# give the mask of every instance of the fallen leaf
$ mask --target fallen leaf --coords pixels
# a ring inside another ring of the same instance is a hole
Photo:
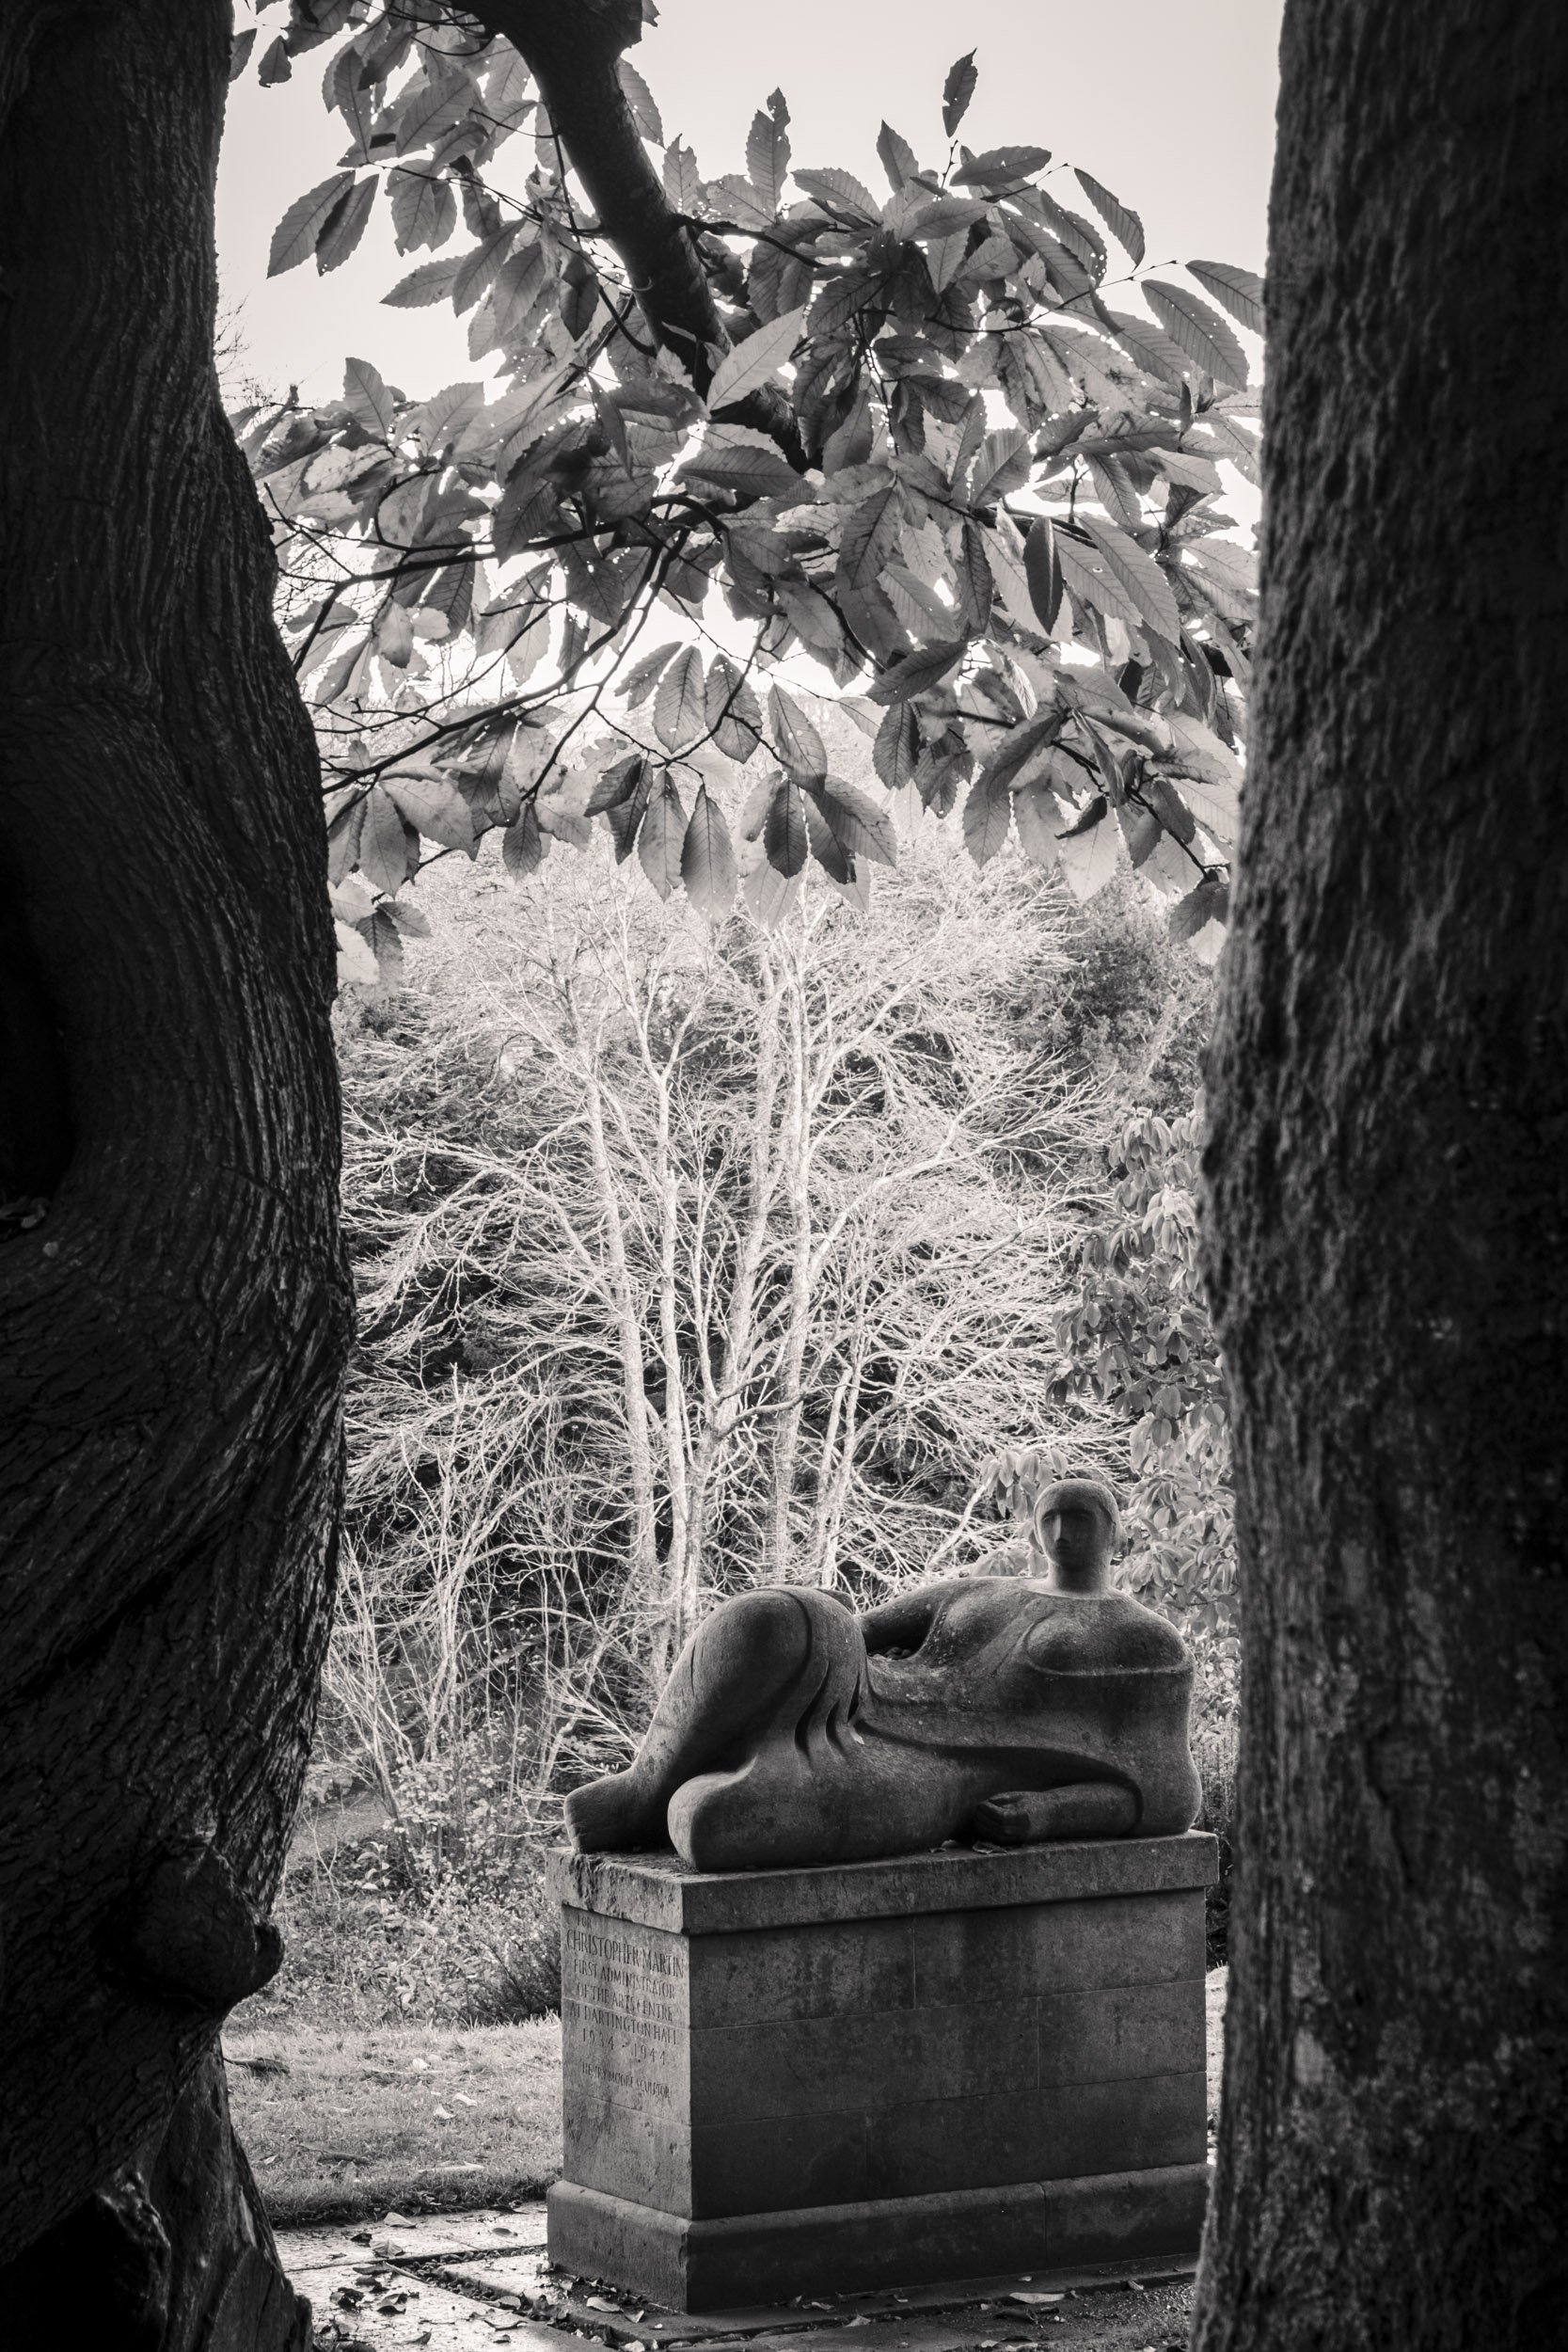
[[[1055,2305],[1064,2299],[1061,2293],[1035,2291],[1014,2291],[1006,2299],[1032,2307]]]

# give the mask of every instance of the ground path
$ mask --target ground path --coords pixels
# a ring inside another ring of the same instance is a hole
[[[392,2213],[377,2223],[281,2230],[279,2250],[295,2287],[312,2301],[317,2352],[389,2352],[407,2345],[430,2352],[479,2352],[479,2347],[509,2344],[518,2352],[573,2352],[592,2343],[621,2352],[656,2352],[659,2345],[687,2345],[693,2352],[1002,2352],[1002,2347],[1071,2345],[1079,2352],[1177,2352],[1185,2345],[1191,2312],[1191,2266],[1152,2265],[1133,2280],[1107,2270],[1029,2276],[699,2317],[669,2313],[594,2281],[567,2279],[546,2264],[544,2204],[412,2217]]]

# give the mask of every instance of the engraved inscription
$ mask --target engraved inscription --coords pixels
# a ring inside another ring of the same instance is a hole
[[[682,2108],[688,2042],[688,1950],[682,1940],[567,1909],[562,1914],[562,2025],[565,2062],[592,2075],[595,2088],[613,2102],[673,2115]]]

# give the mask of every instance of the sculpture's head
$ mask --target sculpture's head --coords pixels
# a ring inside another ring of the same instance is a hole
[[[1053,1589],[1079,1594],[1101,1593],[1109,1588],[1111,1558],[1120,1534],[1119,1510],[1110,1486],[1098,1477],[1057,1480],[1042,1490],[1034,1506],[1032,1524],[1036,1543],[1050,1563],[1049,1583]]]

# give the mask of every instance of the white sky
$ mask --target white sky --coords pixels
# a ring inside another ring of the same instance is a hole
[[[777,85],[788,100],[796,162],[846,167],[880,189],[874,140],[884,114],[927,164],[944,160],[939,97],[948,65],[974,42],[980,83],[960,135],[974,149],[1008,142],[1046,145],[1056,160],[1081,165],[1144,217],[1148,265],[1203,258],[1263,269],[1281,0],[994,0],[983,10],[913,0],[792,0],[788,8],[722,0],[661,0],[661,22],[631,55],[660,106],[667,134],[684,135],[707,178],[741,168],[750,117]],[[386,203],[379,204],[356,255],[324,278],[309,262],[270,282],[264,274],[272,230],[291,200],[335,169],[348,141],[341,118],[328,119],[320,95],[322,64],[337,43],[298,59],[291,84],[262,90],[251,67],[231,91],[216,198],[222,294],[244,340],[239,373],[280,393],[291,381],[319,400],[340,392],[344,356],[364,357],[413,395],[479,373],[467,359],[465,329],[449,309],[387,310],[380,297],[423,253],[397,256]],[[1089,210],[1076,184],[1047,182],[1064,201]],[[269,11],[257,48],[264,47],[280,19]],[[518,142],[518,177],[531,160],[531,143]],[[509,150],[497,162],[504,182]]]

